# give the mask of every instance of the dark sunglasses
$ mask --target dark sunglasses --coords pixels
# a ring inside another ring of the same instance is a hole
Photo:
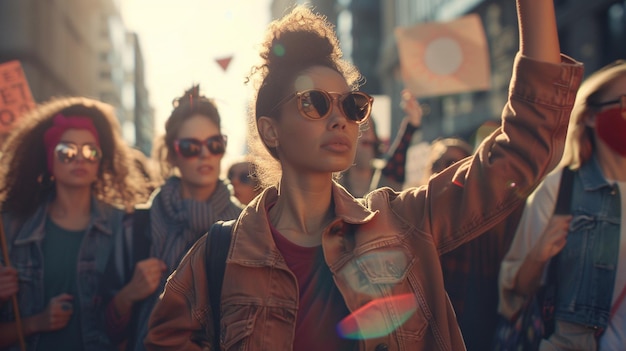
[[[227,177],[231,183],[232,183],[234,179],[237,179],[241,184],[245,184],[249,185],[252,184],[252,179],[249,174],[250,173],[244,172],[237,172],[229,171],[227,175]]]
[[[622,111],[626,111],[626,95],[621,95],[618,99],[602,102],[590,102],[589,105],[593,107],[603,107],[608,105],[619,104]]]
[[[58,160],[64,163],[69,163],[75,160],[78,156],[80,154],[84,160],[93,163],[97,162],[102,158],[102,153],[99,147],[95,144],[88,143],[80,146],[74,143],[70,142],[60,142],[55,146],[54,152]]]
[[[374,98],[363,92],[357,91],[350,92],[343,94],[333,92],[329,92],[319,89],[311,89],[300,92],[297,92],[285,98],[274,107],[270,113],[271,114],[282,105],[295,97],[297,100],[297,106],[300,113],[304,116],[315,120],[327,118],[331,113],[333,108],[333,102],[337,99],[339,108],[345,117],[359,124],[364,123],[370,115]]]
[[[187,158],[198,157],[202,152],[202,146],[206,145],[210,153],[214,155],[220,155],[225,153],[227,142],[227,135],[216,135],[211,137],[210,137],[203,141],[195,138],[182,138],[174,140],[174,146],[177,153],[181,156]]]

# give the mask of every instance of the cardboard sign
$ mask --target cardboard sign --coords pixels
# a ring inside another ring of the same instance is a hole
[[[10,61],[0,65],[0,134],[8,133],[12,129],[16,123],[24,114],[36,105],[33,98],[27,81],[19,61]]]
[[[479,15],[471,14],[449,22],[438,22],[424,23],[409,27],[399,27],[395,29],[402,74],[405,86],[418,97],[443,95],[489,89],[490,85],[490,68],[488,47],[483,27]]]

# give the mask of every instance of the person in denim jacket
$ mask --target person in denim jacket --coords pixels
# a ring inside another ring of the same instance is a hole
[[[137,202],[147,197],[147,192],[140,188],[140,175],[131,165],[130,153],[119,134],[119,127],[111,106],[87,98],[72,97],[50,100],[23,118],[4,146],[0,167],[2,215],[10,262],[18,277],[17,299],[28,350],[114,350],[104,330],[104,299],[107,288],[102,284],[105,267],[112,251],[114,238],[124,232],[123,217]],[[18,338],[13,305],[3,301],[0,311],[0,349],[18,349]]]
[[[626,227],[623,223],[626,211],[626,107],[626,61],[620,60],[601,69],[587,78],[580,88],[573,112],[562,166],[575,170],[570,215],[552,215],[556,200],[562,172],[562,167],[551,173],[529,198],[511,247],[503,262],[500,273],[500,314],[510,318],[520,309],[526,296],[532,295],[541,286],[545,268],[551,260],[556,266],[556,283],[555,314],[555,329],[552,335],[540,342],[539,350],[620,350],[626,345],[626,305],[620,297],[626,286]]]
[[[213,342],[220,344],[220,350],[394,350],[465,350],[463,339],[444,287],[439,256],[484,233],[511,213],[561,159],[570,112],[582,74],[582,65],[560,55],[552,0],[518,0],[522,45],[515,61],[508,102],[504,108],[502,126],[482,144],[475,155],[455,164],[430,179],[427,185],[398,192],[385,186],[356,199],[335,181],[334,175],[353,165],[360,126],[370,117],[373,98],[357,89],[361,78],[354,66],[344,61],[332,26],[305,6],[296,6],[288,15],[270,24],[261,51],[262,63],[253,70],[256,93],[250,128],[251,146],[265,190],[247,206],[232,227],[232,239],[226,260],[218,320],[213,320],[206,276],[206,235],[196,243],[170,277],[153,311],[145,344],[149,350],[214,350]],[[214,336],[213,323],[219,323],[220,333]]]

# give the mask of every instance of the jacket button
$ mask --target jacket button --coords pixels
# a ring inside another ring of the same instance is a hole
[[[376,345],[375,351],[388,351],[389,349],[388,345],[384,343],[383,343]]]

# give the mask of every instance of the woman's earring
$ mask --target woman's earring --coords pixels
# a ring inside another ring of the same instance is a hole
[[[37,177],[37,181],[40,185],[42,188],[46,188],[54,184],[55,179],[53,175],[47,175],[46,173],[42,173]]]

